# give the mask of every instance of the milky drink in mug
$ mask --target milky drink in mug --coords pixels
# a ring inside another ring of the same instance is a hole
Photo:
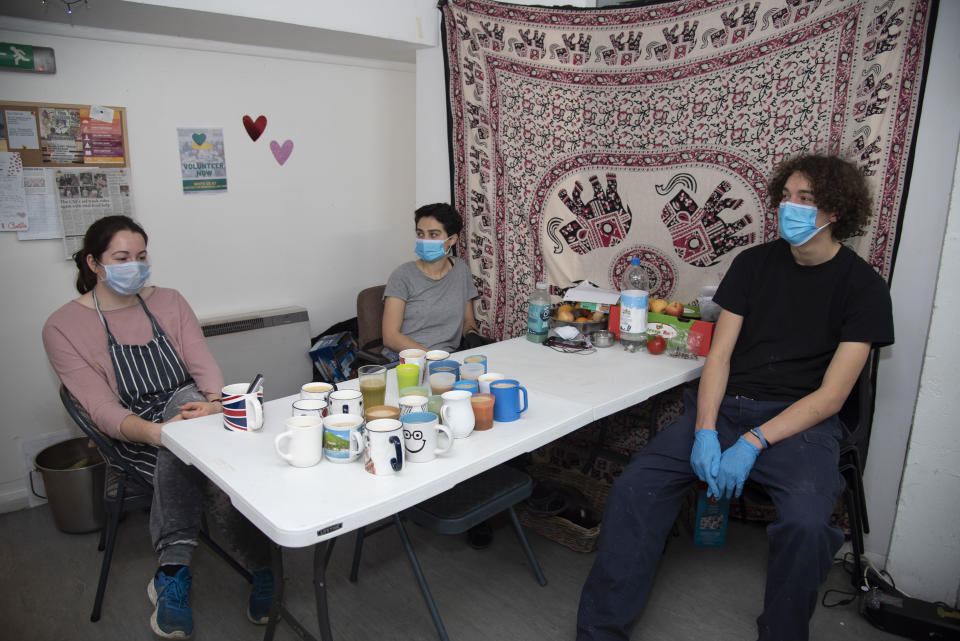
[[[323,418],[327,415],[327,402],[322,399],[298,399],[292,403],[292,416],[315,416]]]
[[[386,367],[378,365],[372,365],[368,366],[361,366],[358,370],[359,387],[363,398],[364,407],[370,407],[383,405],[385,400],[386,382]]]
[[[410,364],[418,366],[419,381],[414,384],[422,384],[426,382],[426,351],[418,349],[406,349],[399,352],[399,360],[401,364]]]
[[[323,421],[323,453],[328,460],[335,463],[346,463],[356,460],[359,454],[364,451],[365,443],[361,430],[364,424],[363,417],[351,414],[337,414],[327,416]]]
[[[380,405],[367,408],[365,408],[364,417],[366,421],[370,421],[383,418],[398,419],[402,410],[398,406]]]
[[[431,350],[426,353],[426,361],[439,361],[449,359],[450,353],[443,350]]]
[[[494,419],[499,422],[511,422],[519,419],[521,414],[528,408],[528,401],[527,390],[519,385],[518,381],[510,379],[502,379],[491,383],[490,388],[495,399],[494,410]],[[521,394],[523,400],[521,408],[520,401]]]
[[[328,404],[328,415],[335,414],[353,414],[362,416],[364,406],[361,392],[357,390],[342,389],[330,393]]]
[[[428,405],[428,400],[427,396],[419,395],[408,395],[403,397],[399,401],[401,418],[407,414],[427,411]]]
[[[323,419],[313,416],[296,416],[287,419],[285,423],[286,431],[276,436],[274,443],[278,455],[294,467],[311,467],[321,462],[323,451],[322,439],[323,433]]]
[[[493,372],[489,372],[481,375],[478,379],[479,393],[490,393],[490,386],[492,382],[506,378],[503,374]]]
[[[460,373],[461,381],[476,381],[479,377],[481,375],[485,373],[483,363],[472,362],[464,362],[460,367]]]
[[[478,354],[467,356],[463,359],[464,364],[471,363],[477,363],[482,365],[483,370],[482,374],[487,372],[487,359],[486,355]]]
[[[367,423],[364,430],[365,448],[363,453],[364,469],[369,473],[378,477],[389,476],[401,471],[404,464],[404,449],[402,428],[403,424],[399,420],[391,419],[378,419]]]
[[[333,385],[323,382],[312,382],[302,385],[300,392],[300,399],[318,399],[327,400],[329,394],[333,389]]]
[[[429,378],[431,390],[434,395],[440,395],[452,389],[454,384],[456,381],[456,376],[451,372],[437,372],[431,374]]]

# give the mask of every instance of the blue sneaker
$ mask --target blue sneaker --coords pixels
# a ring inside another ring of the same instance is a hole
[[[267,568],[253,572],[253,585],[248,603],[247,616],[250,621],[259,625],[264,625],[268,623],[270,610],[274,595],[274,584],[272,572]]]
[[[190,604],[190,592],[191,578],[189,567],[183,567],[171,578],[161,571],[147,584],[148,595],[155,608],[150,620],[151,628],[159,637],[172,639],[189,639],[193,629],[193,619]]]

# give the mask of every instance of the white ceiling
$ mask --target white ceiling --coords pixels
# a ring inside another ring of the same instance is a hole
[[[407,63],[414,63],[417,46],[399,41],[289,24],[197,11],[156,6],[118,0],[88,0],[90,6],[85,9],[82,2],[75,6],[72,14],[67,14],[61,0],[48,0],[44,7],[39,0],[0,0],[0,29],[3,25],[5,16],[71,25],[183,37],[189,38],[261,46]]]

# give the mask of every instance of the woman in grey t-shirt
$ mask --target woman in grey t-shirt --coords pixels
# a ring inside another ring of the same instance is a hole
[[[464,223],[452,205],[439,203],[421,207],[415,211],[417,260],[402,264],[390,275],[384,294],[384,307],[382,331],[384,347],[397,353],[405,349],[412,349],[456,351],[459,347],[463,336],[477,329],[471,300],[478,295],[469,270],[464,262],[451,256]]]

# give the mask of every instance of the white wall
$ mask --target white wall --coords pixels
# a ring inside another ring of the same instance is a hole
[[[109,41],[114,37],[132,42],[146,39],[141,35],[63,27],[71,36],[0,30],[0,40],[53,47],[57,55],[58,74],[51,76],[3,72],[3,99],[126,106],[132,167],[132,191],[137,217],[149,232],[153,283],[179,288],[201,317],[290,305],[307,307],[314,334],[355,314],[355,294],[363,287],[384,282],[392,268],[412,255],[413,168],[415,81],[413,65],[337,60],[318,55],[245,48],[154,36],[148,45]],[[58,402],[56,379],[46,361],[39,334],[48,314],[74,296],[74,267],[64,260],[60,241],[18,242],[14,233],[0,234],[0,272],[6,274],[0,286],[0,406],[5,409],[0,431],[0,509],[18,506],[24,497],[19,440],[62,429],[70,423]],[[181,194],[176,132],[178,126],[223,127],[229,190],[227,194]],[[240,124],[243,114],[268,116],[267,132],[254,144]],[[284,167],[277,165],[269,150],[269,141],[292,139],[296,148]],[[45,33],[59,26],[15,21]]]
[[[960,120],[956,115],[956,105],[960,103],[960,86],[956,81],[960,60],[960,42],[955,35],[960,27],[960,3],[940,2],[939,10],[917,137],[915,154],[898,253],[891,283],[896,340],[894,345],[882,350],[878,375],[875,415],[864,481],[871,532],[864,541],[868,555],[882,566],[888,553],[898,502],[903,466],[914,420],[914,409],[921,382],[921,370],[935,294],[939,262],[951,192],[955,187],[954,168],[960,136]],[[943,515],[932,512],[922,519],[927,526],[936,529]],[[955,395],[942,400],[958,410]]]
[[[960,378],[960,348],[956,322],[960,309],[960,289],[956,285],[956,276],[960,271],[960,155],[955,168],[953,193],[937,283],[936,298],[924,360],[920,388],[887,565],[898,585],[912,596],[926,600],[957,603],[960,598],[960,513],[955,502],[960,495],[960,442],[957,438],[958,406],[956,399],[957,382]]]

